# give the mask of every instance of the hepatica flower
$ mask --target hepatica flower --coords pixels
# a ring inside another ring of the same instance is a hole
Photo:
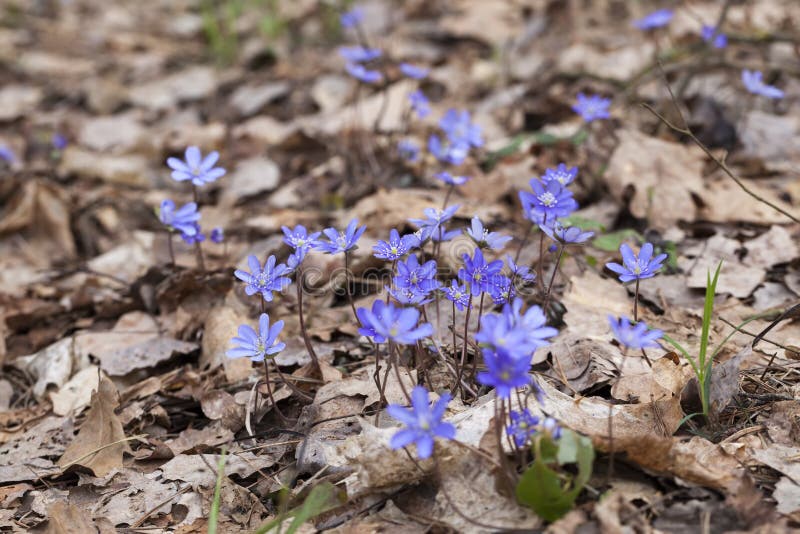
[[[527,408],[520,411],[511,411],[509,415],[511,423],[507,428],[508,435],[512,437],[517,447],[521,447],[525,445],[531,436],[537,432],[540,421],[538,417],[532,415]]]
[[[309,234],[306,228],[301,225],[297,225],[293,230],[286,226],[282,226],[282,230],[284,234],[283,242],[296,251],[302,250],[304,255],[309,249],[314,247],[321,232],[316,232]]]
[[[428,151],[438,160],[444,163],[455,165],[459,165],[463,163],[469,153],[470,147],[466,141],[453,142],[447,138],[443,139],[439,136],[435,135],[431,135],[428,139]]]
[[[620,251],[623,260],[622,264],[611,262],[606,264],[606,267],[619,275],[619,280],[625,283],[635,280],[650,278],[654,276],[658,270],[662,269],[662,262],[667,258],[667,254],[659,254],[653,258],[653,245],[650,243],[643,244],[638,255],[634,254],[630,246],[624,243],[620,247]]]
[[[763,75],[761,71],[752,71],[744,69],[741,76],[744,85],[749,92],[758,95],[773,99],[780,99],[784,97],[784,92],[776,87],[763,83]]]
[[[285,348],[285,343],[277,341],[277,338],[284,325],[284,321],[280,320],[270,326],[270,320],[268,314],[262,313],[259,319],[259,331],[257,332],[248,325],[241,325],[238,329],[238,336],[231,339],[231,342],[239,345],[227,351],[226,355],[230,358],[248,357],[255,362],[263,361],[266,357],[276,354]]]
[[[669,9],[661,9],[650,13],[647,15],[633,22],[634,26],[641,30],[650,30],[666,26],[671,20],[673,16],[673,11]]]
[[[55,150],[63,150],[67,147],[68,143],[67,138],[62,134],[57,132],[53,134],[51,140],[51,144]]]
[[[402,63],[398,66],[403,75],[410,78],[419,80],[423,79],[427,77],[429,71],[428,69],[411,64],[407,63]]]
[[[343,252],[347,252],[355,248],[359,239],[365,231],[366,226],[358,227],[358,219],[353,219],[348,225],[345,231],[339,232],[334,228],[330,227],[323,230],[324,235],[328,238],[328,241],[317,241],[314,247],[328,254],[335,254]]]
[[[445,286],[442,290],[448,300],[452,301],[459,311],[464,311],[469,305],[469,298],[470,294],[466,286],[457,282],[457,280],[452,280],[450,286]]]
[[[185,181],[189,180],[196,186],[201,186],[215,181],[226,173],[225,169],[220,167],[214,167],[219,158],[219,152],[213,151],[204,157],[197,146],[189,146],[185,152],[185,161],[174,157],[167,158],[167,164],[172,170],[171,177],[177,181]]]
[[[618,320],[609,314],[608,319],[614,336],[623,346],[634,349],[655,348],[660,348],[657,342],[663,335],[663,331],[655,329],[648,329],[648,326],[642,321],[632,325],[628,317],[623,316]]]
[[[289,274],[289,268],[282,264],[276,265],[276,257],[272,254],[268,259],[263,268],[255,255],[249,255],[248,260],[250,272],[238,269],[234,273],[235,277],[246,283],[245,290],[246,294],[251,296],[257,293],[261,294],[265,301],[269,302],[273,300],[273,291],[280,291],[291,283],[291,280],[284,275]]]
[[[363,9],[359,7],[353,7],[353,8],[345,12],[340,15],[340,23],[343,28],[348,29],[353,28],[359,25],[363,19]]]
[[[397,274],[393,279],[395,286],[399,288],[410,289],[418,293],[426,295],[440,286],[440,282],[436,279],[437,271],[437,264],[435,260],[430,260],[421,265],[415,255],[411,255],[404,261],[397,262]]]
[[[546,183],[550,181],[558,181],[562,186],[566,186],[573,182],[577,175],[578,171],[578,167],[567,168],[566,163],[560,163],[555,169],[547,168],[541,180]]]
[[[224,242],[224,229],[221,227],[214,227],[210,233],[210,240],[213,242],[218,244]]]
[[[358,63],[346,63],[345,68],[351,76],[365,83],[374,84],[379,82],[382,80],[382,76],[380,72],[376,70],[371,70]]]
[[[487,371],[478,373],[476,379],[481,384],[495,388],[497,397],[504,399],[510,397],[512,391],[519,387],[525,386],[532,382],[528,373],[530,366],[530,358],[519,357],[504,349],[484,348],[483,355]]]
[[[419,340],[429,336],[433,333],[433,327],[428,323],[418,324],[420,313],[416,308],[399,308],[391,303],[386,304],[383,300],[378,299],[373,302],[371,311],[364,307],[357,309],[357,316],[362,325],[359,329],[360,334],[373,338],[376,343],[380,343],[390,340],[399,344],[414,344]]]
[[[178,231],[185,235],[192,236],[196,234],[199,226],[195,225],[200,218],[200,214],[197,210],[197,204],[193,202],[188,203],[176,210],[175,202],[169,199],[162,200],[159,212],[159,220],[167,227]]]
[[[566,217],[579,207],[571,191],[563,186],[557,181],[542,182],[533,177],[529,183],[533,192],[520,191],[519,195],[526,217],[530,220],[537,223],[546,222],[559,217]]]
[[[492,286],[492,281],[493,277],[499,274],[503,266],[502,260],[497,260],[487,263],[480,248],[475,248],[472,258],[468,254],[463,254],[464,267],[459,270],[458,274],[458,278],[466,283],[473,295],[478,295],[483,292],[489,292]]]
[[[199,224],[195,222],[193,224],[195,232],[191,234],[188,234],[184,232],[181,233],[181,237],[183,241],[187,244],[191,245],[205,241],[206,237],[202,232]]]
[[[506,255],[506,263],[513,277],[524,281],[530,283],[534,281],[536,276],[535,273],[530,272],[530,267],[516,264],[511,255]]]
[[[510,236],[504,236],[496,232],[489,232],[483,225],[478,216],[475,216],[471,221],[471,227],[466,230],[466,234],[475,242],[478,247],[496,250],[502,249],[513,238]]]
[[[413,218],[408,220],[410,223],[418,226],[421,231],[421,241],[426,241],[434,236],[434,234],[439,234],[439,230],[442,229],[442,234],[444,234],[443,226],[445,222],[449,221],[460,207],[460,205],[456,204],[441,210],[434,208],[425,208],[423,213],[425,217],[421,219]]]
[[[409,102],[413,111],[416,113],[417,117],[421,119],[430,114],[430,102],[421,90],[418,89],[409,94]]]
[[[382,50],[375,48],[367,48],[360,46],[346,46],[344,47],[340,47],[338,51],[341,57],[345,59],[349,63],[359,63],[371,61],[382,56]]]
[[[606,119],[610,118],[609,109],[612,100],[603,98],[597,95],[586,96],[583,92],[577,94],[577,102],[571,108],[577,113],[588,123],[600,119]]]
[[[585,242],[589,239],[594,236],[594,232],[590,231],[583,231],[581,228],[573,226],[565,227],[557,220],[553,220],[553,224],[539,224],[539,228],[552,239],[564,245],[580,244]]]
[[[420,245],[418,237],[412,234],[400,236],[399,232],[395,229],[390,230],[390,236],[388,241],[380,241],[373,247],[374,255],[377,258],[386,260],[395,261],[403,257],[412,249]]]
[[[462,175],[454,176],[448,172],[444,171],[433,176],[448,185],[457,186],[463,185],[468,182],[472,178],[465,176],[460,176]]]
[[[403,139],[398,142],[397,147],[398,153],[400,158],[408,162],[416,162],[419,158],[420,147],[413,141],[408,139]]]
[[[725,34],[718,32],[715,35],[716,28],[712,26],[708,25],[703,25],[701,31],[701,38],[706,42],[712,43],[713,47],[718,49],[722,49],[726,47],[728,42]]]
[[[12,165],[16,162],[16,155],[10,147],[5,144],[0,143],[0,159],[6,162],[7,164]]]
[[[470,113],[466,110],[459,111],[451,108],[445,114],[442,118],[439,123],[440,128],[445,132],[449,140],[455,144],[465,144],[469,146],[478,147],[483,146],[483,140],[481,134],[481,127],[471,121]]]
[[[502,315],[509,325],[513,328],[517,328],[524,332],[526,337],[526,343],[533,347],[533,350],[549,345],[547,339],[558,334],[558,332],[555,328],[546,326],[546,316],[539,306],[530,306],[524,314],[522,311],[523,302],[521,298],[517,298],[510,304],[504,306]]]
[[[504,304],[511,301],[515,294],[515,289],[510,278],[504,275],[500,274],[492,277],[491,285],[489,289],[489,293],[494,303],[500,305]]]
[[[455,438],[456,428],[450,423],[442,420],[444,414],[451,397],[448,393],[443,393],[432,407],[430,404],[429,393],[423,386],[415,386],[411,393],[411,409],[394,404],[387,406],[387,413],[406,426],[391,437],[390,445],[394,450],[416,443],[418,459],[427,459],[432,455],[434,446],[434,439],[438,437],[449,440]]]

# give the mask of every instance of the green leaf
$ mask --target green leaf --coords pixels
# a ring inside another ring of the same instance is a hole
[[[573,477],[567,474],[560,475],[543,461],[544,451],[523,474],[516,488],[517,498],[519,502],[532,508],[539,516],[548,521],[554,521],[561,517],[572,508],[574,502],[591,476],[594,457],[594,451],[591,440],[568,429],[563,429],[561,438],[555,444],[548,438],[541,439],[541,451],[552,445],[557,446],[556,460],[559,465],[578,464],[578,473]]]
[[[265,534],[280,526],[288,517],[294,517],[287,530],[287,534],[294,534],[303,523],[337,506],[338,504],[336,488],[332,483],[324,482],[314,487],[309,493],[301,506],[290,511],[290,512],[279,515],[273,519],[262,524],[253,534]]]
[[[207,530],[208,534],[216,534],[217,530],[220,505],[222,480],[224,476],[224,469],[226,461],[226,451],[223,447],[222,453],[219,459],[217,469],[218,467],[214,494],[211,507],[209,514]]]
[[[548,521],[556,521],[572,508],[574,499],[570,499],[568,494],[563,491],[558,474],[537,459],[523,474],[516,488],[516,493],[518,501],[534,510],[539,516]]]
[[[639,233],[631,229],[625,229],[619,231],[606,234],[597,237],[592,241],[592,246],[598,249],[611,252],[618,250],[621,244],[626,240],[631,238],[635,238],[640,241],[644,241],[644,237]]]

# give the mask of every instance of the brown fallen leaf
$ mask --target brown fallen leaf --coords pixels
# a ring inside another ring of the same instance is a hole
[[[126,440],[122,425],[114,411],[118,404],[118,395],[116,387],[106,376],[102,374],[99,385],[99,389],[92,397],[90,408],[77,436],[59,459],[57,465],[63,469],[76,464],[88,468],[97,476],[104,476],[114,469],[118,469],[122,467],[123,452],[131,452]]]
[[[62,501],[57,501],[47,509],[48,521],[46,528],[42,532],[45,534],[92,534],[101,532],[91,518],[86,512],[86,510]]]

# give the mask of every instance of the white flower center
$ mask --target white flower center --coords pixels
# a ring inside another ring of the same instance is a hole
[[[538,196],[539,201],[546,207],[551,207],[555,205],[557,201],[555,197],[552,193],[548,191]]]

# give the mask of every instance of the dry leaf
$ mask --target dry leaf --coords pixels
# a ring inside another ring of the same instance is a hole
[[[97,476],[106,476],[111,470],[122,468],[123,452],[131,452],[127,442],[120,442],[126,438],[122,426],[114,410],[118,405],[118,394],[116,388],[110,380],[104,374],[100,380],[99,389],[92,397],[91,406],[81,427],[78,434],[56,464],[63,468],[73,464],[80,465],[89,469]]]
[[[87,515],[86,510],[62,501],[54,502],[47,510],[48,522],[46,529],[42,532],[46,534],[91,534],[99,532],[98,528],[92,520],[91,516]]]

